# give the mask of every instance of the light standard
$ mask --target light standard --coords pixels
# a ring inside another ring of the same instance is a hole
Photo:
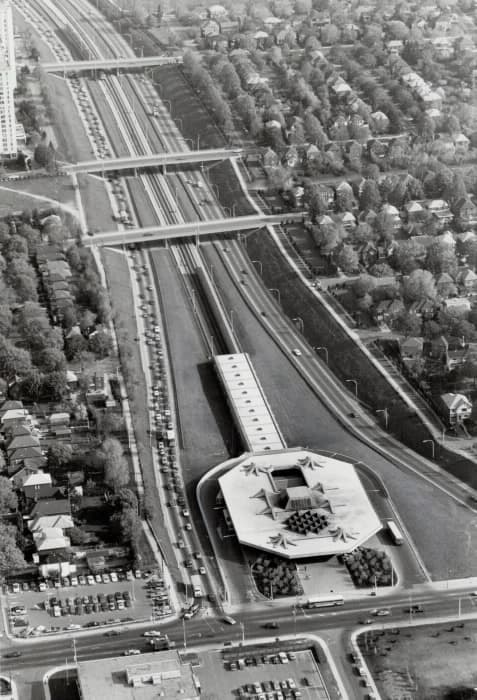
[[[246,643],[245,642],[245,627],[243,622],[240,622],[241,631],[242,635],[242,644]]]
[[[316,352],[320,350],[323,350],[325,353],[325,360],[327,365],[329,364],[328,359],[328,351],[327,347],[323,346],[317,346],[313,348]]]
[[[348,379],[344,381],[348,383],[353,383],[355,388],[355,396],[357,400],[358,398],[358,383],[356,379]]]
[[[304,335],[304,323],[302,318],[298,316],[292,319],[293,322],[298,322],[298,327],[302,335]]]
[[[232,308],[230,311],[230,323],[232,334],[234,334],[234,330],[233,317],[234,312]]]
[[[386,431],[388,428],[388,421],[389,419],[388,410],[386,406],[384,409],[378,409],[377,408],[376,413],[382,413],[384,414],[385,426]]]
[[[260,276],[263,276],[263,266],[261,261],[259,260],[251,260],[252,264],[256,264],[259,265],[260,269]]]
[[[184,650],[187,650],[186,628],[185,622],[185,619],[183,616],[182,620],[183,632],[183,644]]]
[[[278,289],[274,288],[269,288],[269,292],[275,292],[277,295],[277,299],[279,304],[281,305],[280,291]]]
[[[435,445],[434,440],[430,439],[429,439],[421,441],[423,444],[428,443],[429,443],[431,444],[432,456],[433,461],[435,458]]]

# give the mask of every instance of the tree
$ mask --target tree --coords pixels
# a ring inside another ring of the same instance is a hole
[[[368,179],[364,182],[359,198],[360,208],[365,211],[374,210],[378,210],[381,204],[381,197],[377,183],[374,180]]]
[[[0,376],[6,379],[13,380],[18,375],[26,374],[31,368],[31,357],[28,351],[18,347],[9,340],[0,336]]]
[[[320,250],[321,254],[326,256],[330,255],[342,241],[345,236],[345,233],[343,228],[334,223],[333,224],[314,227],[313,232],[313,237]]]
[[[33,368],[25,374],[20,382],[21,394],[25,399],[29,399],[37,402],[41,395],[44,381],[44,376],[37,368]]]
[[[306,137],[310,143],[314,143],[319,148],[323,148],[329,141],[327,136],[319,119],[311,112],[306,112],[304,119],[304,128]]]
[[[88,543],[91,539],[90,535],[79,527],[75,527],[66,529],[66,534],[69,538],[73,546],[80,546]]]
[[[37,364],[44,373],[60,372],[66,370],[66,359],[62,350],[54,347],[49,347],[43,349],[35,358]]]
[[[141,524],[140,519],[136,511],[130,508],[124,508],[121,514],[120,520],[120,524],[123,540],[129,544],[133,550],[137,550],[137,547],[141,531]]]
[[[370,294],[376,287],[376,281],[371,275],[363,274],[357,279],[353,282],[352,289],[356,297],[360,298]]]
[[[442,239],[437,239],[431,244],[427,250],[426,262],[426,266],[433,274],[439,274],[443,272],[447,272],[451,274],[455,274],[457,267],[457,259],[455,253],[455,248],[454,244]]]
[[[413,313],[409,313],[407,310],[403,310],[393,319],[392,324],[393,329],[405,336],[405,337],[420,336],[422,323],[420,317]]]
[[[114,490],[116,491],[125,486],[129,483],[129,470],[128,465],[121,443],[115,438],[109,437],[103,441],[100,452],[103,460],[104,470],[104,482]]]
[[[9,306],[5,304],[0,304],[0,334],[4,335],[4,336],[8,335],[11,329],[12,319],[12,313]]]
[[[339,252],[337,256],[336,261],[338,265],[346,274],[350,274],[354,272],[358,269],[359,265],[359,258],[358,254],[352,246],[348,244],[344,244]]]
[[[73,361],[79,359],[83,354],[87,350],[88,344],[85,338],[80,334],[75,334],[67,338],[65,345],[65,354],[68,361]]]
[[[429,271],[421,269],[415,269],[403,282],[403,296],[408,302],[419,301],[426,299],[434,300],[437,295],[433,274]]]
[[[394,262],[399,270],[406,275],[419,267],[419,261],[425,257],[426,251],[423,245],[416,241],[410,240],[403,241],[399,241],[397,244],[393,254]]]
[[[26,563],[23,555],[16,543],[16,529],[12,526],[0,524],[0,574],[4,575],[18,569],[26,568]]]
[[[73,458],[73,450],[71,445],[57,441],[50,444],[47,455],[48,465],[52,470],[58,469],[62,469],[70,465]]]
[[[6,514],[17,509],[18,502],[17,497],[13,489],[12,484],[9,478],[0,475],[0,515]]]
[[[90,333],[94,329],[96,321],[96,314],[89,309],[84,309],[81,314],[79,319],[79,323],[81,331],[86,333]]]

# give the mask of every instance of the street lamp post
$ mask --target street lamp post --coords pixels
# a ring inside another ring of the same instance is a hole
[[[302,318],[298,316],[292,319],[293,322],[298,322],[298,326],[300,331],[303,336],[304,334],[304,323]]]
[[[434,461],[435,457],[435,445],[434,440],[430,439],[425,439],[427,440],[422,440],[422,444],[429,443],[431,444],[432,455],[432,458]]]
[[[259,260],[251,260],[252,264],[254,264],[259,265],[260,269],[260,276],[263,276],[263,266],[261,261]]]
[[[233,321],[234,317],[234,315],[233,317],[234,312],[232,308],[230,311],[230,323],[232,334],[234,334],[234,325]]]
[[[329,363],[328,351],[327,347],[323,346],[316,346],[313,348],[315,351],[316,352],[322,350],[325,352],[325,359],[327,366]]]
[[[241,631],[242,635],[242,644],[246,643],[245,642],[245,627],[243,622],[240,622]]]
[[[270,288],[269,291],[271,292],[275,292],[277,295],[277,299],[279,304],[281,305],[281,301],[280,292],[278,289],[274,288]]]
[[[184,651],[188,650],[187,649],[187,645],[186,630],[185,618],[182,618],[183,634],[183,643]]]
[[[384,409],[378,409],[377,408],[376,413],[382,413],[384,414],[385,426],[386,431],[388,428],[388,421],[389,419],[388,410],[386,406]]]
[[[355,392],[355,396],[357,400],[358,398],[358,383],[356,379],[348,379],[344,381],[347,383],[352,383],[354,384]]]

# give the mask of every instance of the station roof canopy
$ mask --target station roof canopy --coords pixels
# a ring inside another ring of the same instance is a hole
[[[353,464],[301,449],[246,455],[219,480],[222,495],[237,537],[242,544],[277,554],[290,559],[295,559],[334,555],[349,552],[361,545],[382,528],[380,519],[375,512]]]

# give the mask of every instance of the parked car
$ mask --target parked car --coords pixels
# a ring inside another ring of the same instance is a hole
[[[141,654],[141,651],[138,649],[129,649],[123,652],[124,657],[125,656],[137,655]]]

